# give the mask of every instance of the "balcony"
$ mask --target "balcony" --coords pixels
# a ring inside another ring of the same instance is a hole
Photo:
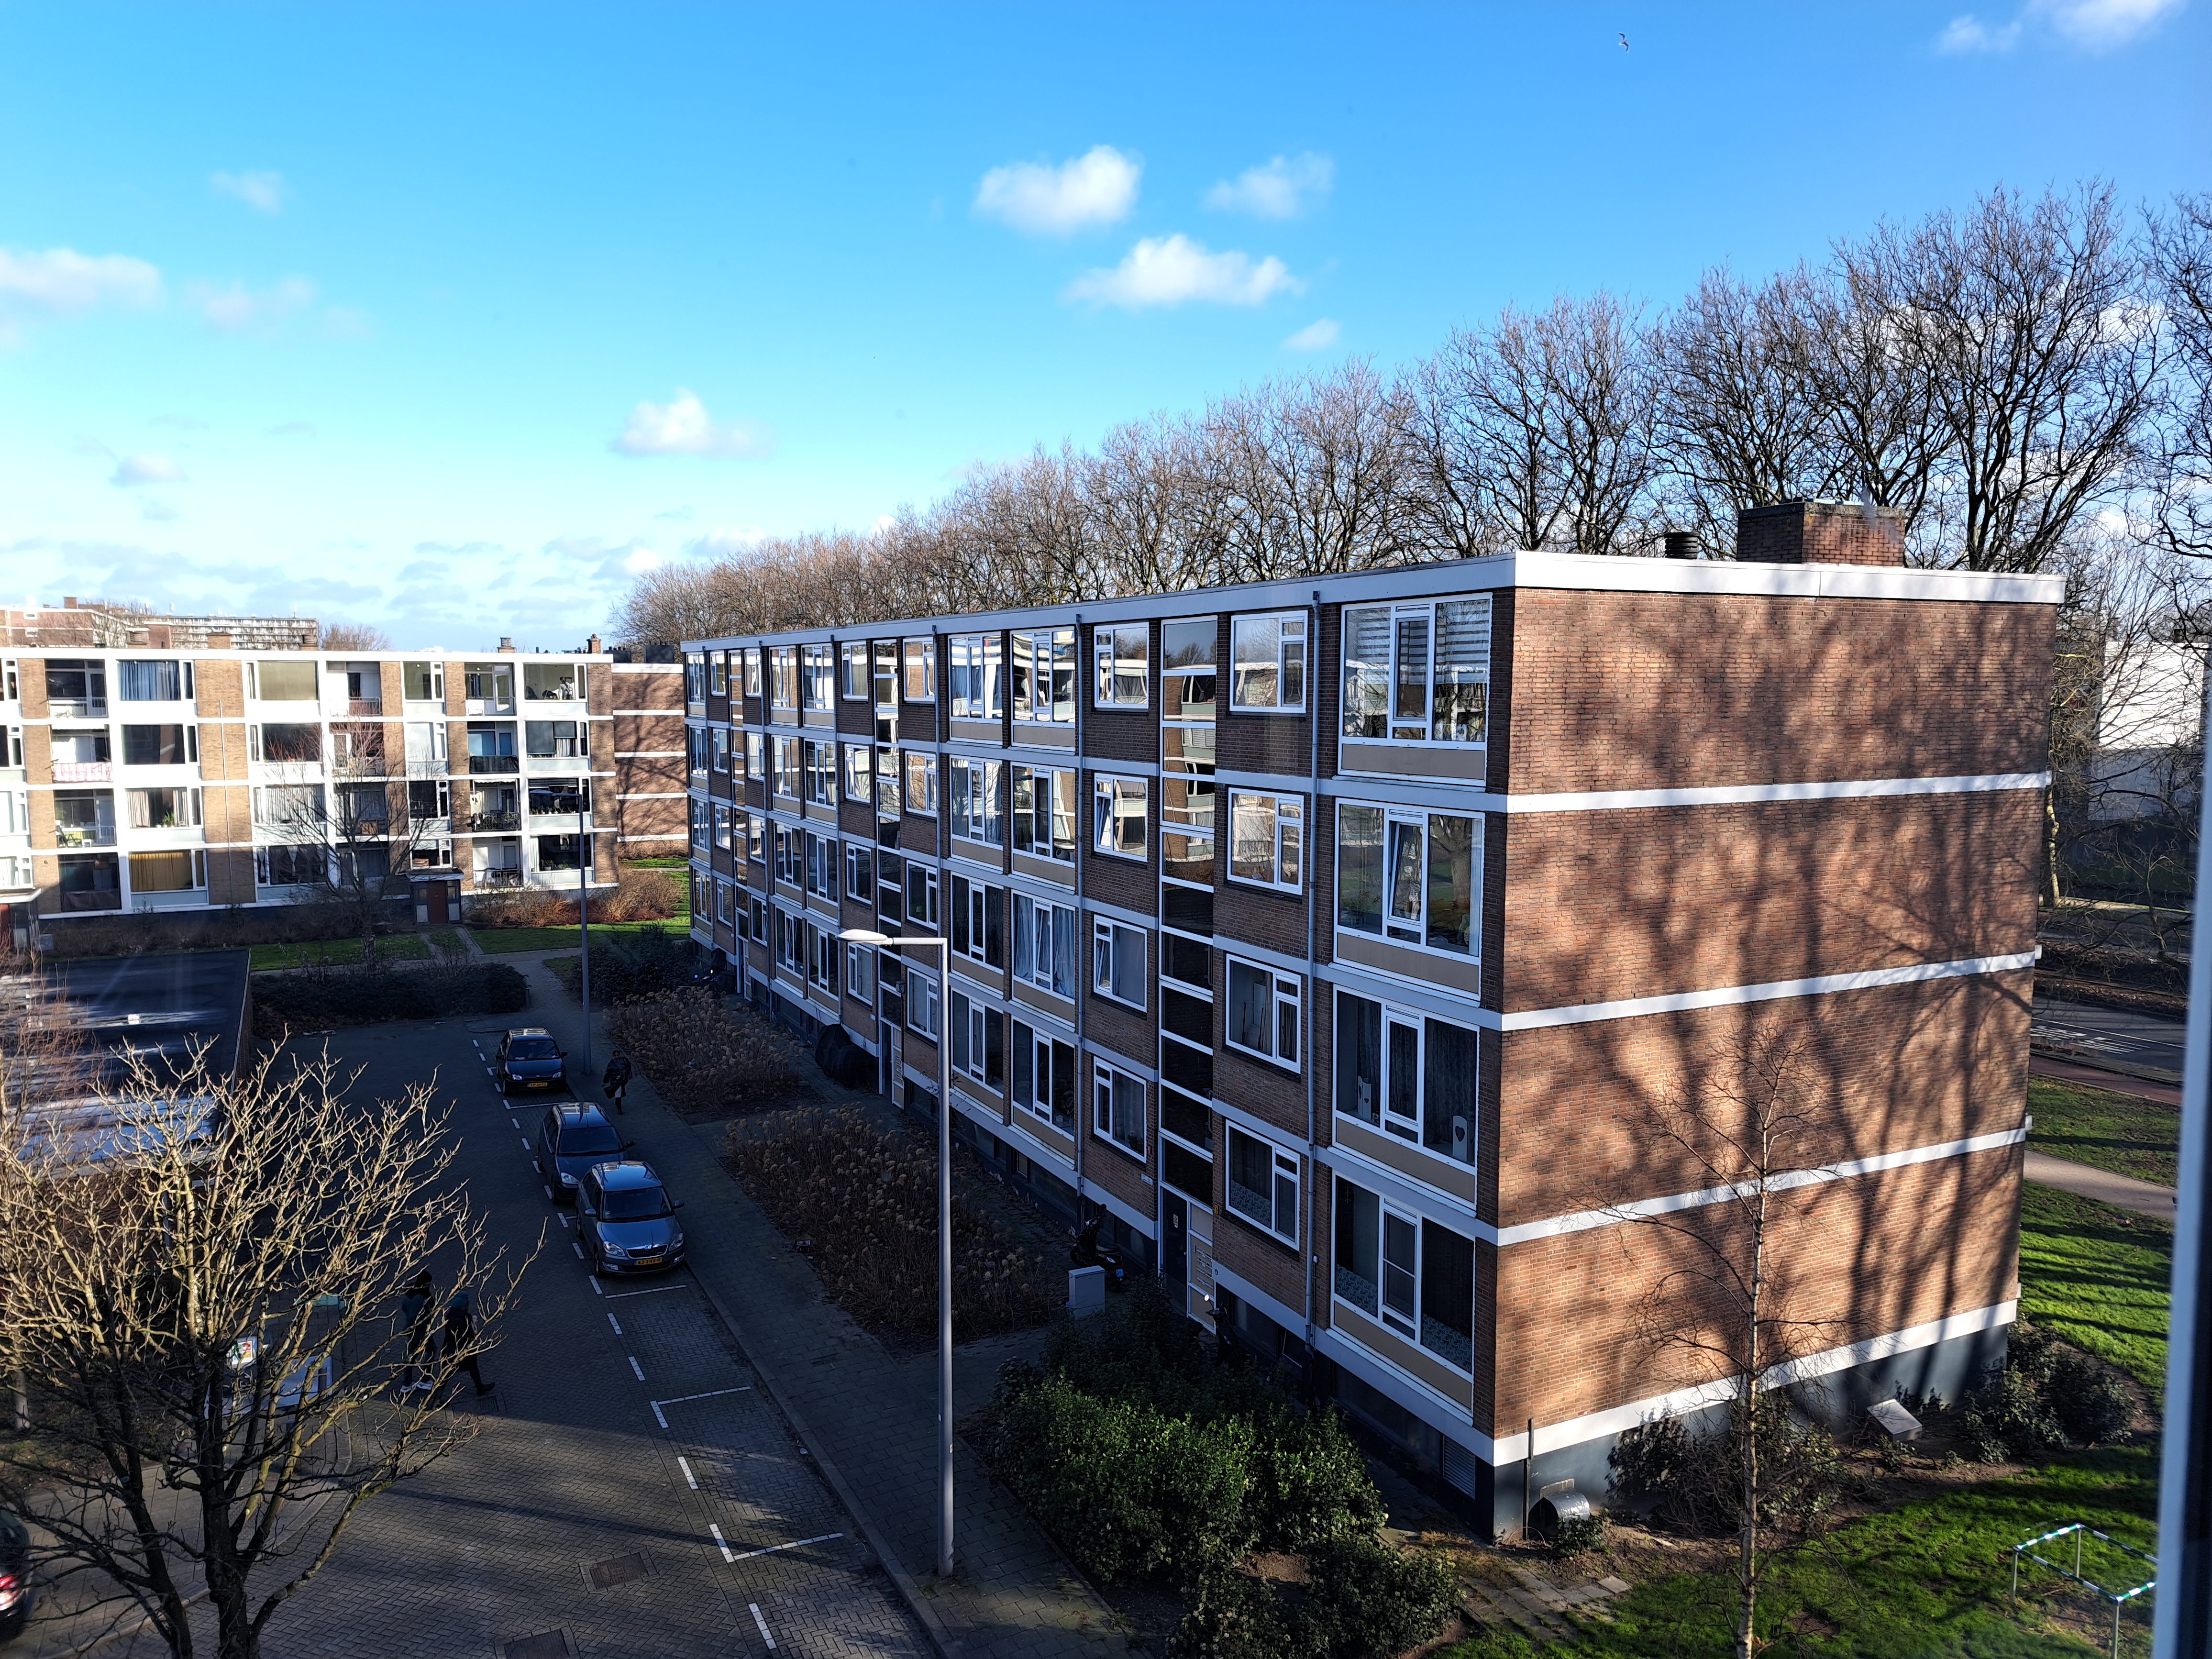
[[[52,763],[53,781],[57,783],[106,783],[112,781],[112,763],[109,761],[57,761]]]
[[[520,770],[518,758],[511,755],[471,755],[468,759],[471,775],[517,775]]]
[[[384,711],[380,698],[349,698],[346,701],[345,715],[347,719],[368,719],[380,718]]]
[[[471,813],[466,819],[467,828],[473,832],[517,831],[520,826],[520,814],[510,811]]]
[[[56,825],[55,843],[58,848],[70,848],[112,847],[116,843],[112,823],[88,825]]]
[[[592,769],[589,755],[560,754],[544,754],[533,752],[529,756],[530,769],[534,775],[586,775]]]
[[[510,889],[520,888],[523,884],[523,872],[518,867],[494,867],[476,871],[471,878],[477,890]]]
[[[121,893],[118,890],[93,890],[63,891],[58,895],[62,909],[66,912],[111,910],[121,910]]]
[[[446,757],[440,756],[433,757],[409,757],[405,763],[405,775],[410,778],[443,778],[449,775],[449,763]]]
[[[49,718],[106,720],[109,707],[105,697],[56,697],[49,696]]]

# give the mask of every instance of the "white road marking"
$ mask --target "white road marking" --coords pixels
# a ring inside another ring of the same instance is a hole
[[[510,1119],[511,1126],[519,1129],[520,1126],[519,1119],[511,1115]]]
[[[605,1293],[597,1274],[592,1274],[589,1279],[595,1293],[604,1297]]]
[[[565,1229],[573,1224],[572,1218],[564,1213],[558,1218]]]
[[[667,1404],[680,1403],[703,1398],[716,1397],[738,1392],[752,1391],[750,1384],[738,1387],[648,1402],[660,1426],[665,1431],[669,1425],[661,1407]]]
[[[611,1310],[605,1315],[616,1335],[620,1336],[623,1334],[622,1328],[614,1314]]]
[[[717,1523],[710,1523],[710,1532],[726,1562],[732,1561],[734,1558]]]
[[[768,1649],[775,1650],[776,1644],[757,1603],[749,1603],[749,1607],[763,1639]]]
[[[579,1260],[585,1259],[584,1253],[579,1242],[572,1241],[572,1248]]]
[[[811,1538],[737,1553],[732,1559],[742,1559],[781,1551],[798,1548],[821,1542],[836,1540],[845,1536],[841,1533],[833,1533]]]
[[[608,1299],[621,1299],[624,1297],[660,1293],[689,1288],[686,1285],[679,1283],[661,1285],[632,1291],[616,1293]]]
[[[627,1356],[637,1381],[642,1382],[645,1379],[641,1368],[634,1355]]]
[[[531,1150],[531,1144],[527,1137],[520,1137],[520,1143],[525,1147],[526,1151]]]
[[[690,1489],[697,1491],[698,1484],[688,1462],[684,1456],[678,1455],[677,1460]]]

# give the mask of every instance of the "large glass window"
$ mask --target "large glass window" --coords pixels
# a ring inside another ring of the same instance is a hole
[[[916,639],[904,640],[902,646],[903,692],[905,701],[912,702],[933,702],[936,698],[934,672],[935,644],[933,639]]]
[[[1017,979],[1072,1000],[1075,994],[1079,968],[1077,957],[1077,913],[1071,908],[1043,902],[1018,893],[1014,897],[1013,971]]]
[[[1472,1029],[1414,1012],[1404,1011],[1340,988],[1337,991],[1334,1051],[1336,1111],[1462,1164],[1473,1164],[1477,1140],[1477,1036]]]
[[[125,792],[130,823],[133,828],[151,829],[182,828],[198,825],[202,822],[200,790],[188,787],[134,788]]]
[[[1344,611],[1342,735],[1372,740],[1477,744],[1486,743],[1492,600],[1487,594],[1463,599],[1349,608]]]
[[[1394,1204],[1340,1177],[1336,1183],[1333,1250],[1333,1287],[1337,1298],[1381,1322],[1462,1371],[1471,1370],[1474,1310],[1474,1250],[1471,1238],[1434,1220],[1401,1211]]]
[[[837,769],[836,744],[829,741],[805,741],[802,754],[805,779],[805,799],[819,805],[836,805],[837,799]]]
[[[1073,722],[1076,670],[1076,643],[1074,629],[1023,630],[1012,635],[1010,688],[1014,719],[1024,722],[1070,724]]]
[[[1002,636],[995,634],[953,636],[949,641],[951,713],[954,718],[981,720],[1002,719],[1006,711]]]
[[[994,847],[1005,844],[1004,763],[953,757],[946,763],[951,824],[955,836]]]
[[[1146,781],[1118,777],[1094,776],[1094,847],[1097,852],[1140,860],[1146,856]]]
[[[905,808],[911,812],[935,815],[938,809],[938,776],[935,755],[909,751],[905,757]]]
[[[1101,708],[1144,708],[1148,701],[1149,628],[1146,623],[1096,627],[1093,636],[1096,668],[1094,701]]]
[[[191,664],[173,659],[125,659],[118,662],[120,698],[124,701],[181,701],[193,696]]]
[[[848,744],[843,747],[844,791],[847,799],[866,805],[872,800],[873,762],[870,747],[866,744]]]
[[[1146,1152],[1143,1083],[1140,1079],[1101,1061],[1094,1063],[1094,1130],[1098,1135],[1141,1158]]]
[[[1463,956],[1478,956],[1481,819],[1476,817],[1340,803],[1338,812],[1338,927]]]
[[[1142,1011],[1146,1006],[1146,935],[1144,930],[1101,918],[1095,920],[1093,988],[1097,992]]]
[[[834,707],[834,665],[832,647],[826,644],[804,646],[802,652],[802,687],[805,708],[826,711]]]
[[[1235,617],[1231,623],[1232,708],[1242,710],[1296,712],[1304,708],[1308,617],[1303,611]]]
[[[1231,792],[1231,878],[1240,881],[1291,890],[1299,889],[1303,872],[1302,855],[1304,797]]]
[[[1233,1212],[1294,1247],[1298,1242],[1297,1206],[1300,1167],[1297,1155],[1232,1125],[1228,1127],[1227,1206]]]
[[[127,725],[123,727],[123,759],[125,765],[172,765],[194,763],[198,758],[196,726],[176,725]]]
[[[795,709],[799,703],[799,666],[797,648],[790,647],[773,647],[769,662],[770,678],[769,702],[772,708]]]
[[[1012,1023],[1012,1096],[1015,1104],[1064,1133],[1073,1135],[1078,1083],[1076,1052],[1072,1043],[1053,1036],[1018,1019]]]
[[[1014,850],[1039,857],[1072,863],[1075,854],[1075,771],[1014,764],[1010,767]]]
[[[842,643],[839,647],[839,689],[842,698],[851,700],[865,700],[869,695],[871,685],[869,648],[866,641]]]
[[[951,877],[952,950],[990,968],[1003,968],[1006,961],[1003,934],[1006,909],[1005,890],[957,876]]]
[[[317,701],[319,696],[318,664],[313,660],[262,659],[253,665],[256,696],[262,701]]]
[[[1299,1064],[1301,981],[1297,977],[1232,957],[1228,960],[1228,995],[1226,1038],[1230,1046],[1293,1068]]]

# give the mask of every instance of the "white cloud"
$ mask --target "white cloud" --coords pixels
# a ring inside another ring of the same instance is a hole
[[[1116,267],[1090,271],[1066,287],[1063,298],[1132,309],[1177,305],[1194,301],[1241,306],[1259,306],[1278,292],[1300,292],[1304,285],[1273,255],[1256,261],[1243,252],[1212,252],[1182,234],[1140,240]]]
[[[231,196],[262,213],[274,215],[282,212],[288,191],[282,173],[273,171],[250,171],[235,173],[218,171],[210,176],[210,186],[218,193]]]
[[[88,256],[67,248],[17,252],[0,247],[0,305],[11,304],[55,313],[83,312],[105,304],[144,307],[157,304],[161,296],[161,278],[156,267],[143,260],[123,255]]]
[[[1262,218],[1285,220],[1300,216],[1316,198],[1328,194],[1334,183],[1334,164],[1328,157],[1309,151],[1291,159],[1277,155],[1264,165],[1249,168],[1234,179],[1215,183],[1204,199],[1208,208],[1249,214]]]
[[[2096,52],[2126,45],[2181,5],[2183,0],[2029,0],[2008,22],[1988,23],[1972,13],[1954,17],[1936,39],[1936,49],[1944,53],[2005,52],[2018,46],[2031,28],[2053,34],[2069,45]]]
[[[1340,326],[1334,319],[1321,319],[1293,333],[1282,342],[1283,349],[1303,352],[1323,350],[1337,343],[1340,334]]]
[[[983,175],[973,204],[975,214],[998,218],[1018,229],[1034,234],[1064,235],[1087,226],[1109,224],[1127,216],[1136,202],[1142,161],[1103,143],[1056,167],[1042,162],[1019,162],[993,168]]]
[[[650,547],[640,545],[630,551],[623,561],[624,568],[633,575],[657,567],[665,562],[663,555]]]
[[[129,488],[154,483],[171,483],[185,481],[185,475],[179,464],[168,457],[150,453],[120,457],[108,481],[118,488]]]
[[[642,400],[634,407],[623,432],[608,445],[615,453],[632,456],[680,455],[735,457],[763,453],[769,445],[766,434],[742,426],[717,426],[697,394],[679,386],[672,401],[663,405]]]
[[[682,550],[694,557],[724,558],[744,555],[755,550],[768,534],[763,527],[755,525],[730,527],[715,527],[686,542]]]
[[[192,291],[191,298],[209,325],[220,332],[236,333],[272,327],[306,310],[316,299],[315,285],[302,277],[291,276],[258,294],[234,282],[221,290],[203,284]]]

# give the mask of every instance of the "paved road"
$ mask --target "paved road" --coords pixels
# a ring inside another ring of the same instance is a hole
[[[2030,1040],[2037,1046],[2094,1065],[2100,1059],[2158,1068],[2178,1075],[2184,1067],[2184,1028],[2181,1022],[2153,1015],[2038,995],[2033,1005]]]

